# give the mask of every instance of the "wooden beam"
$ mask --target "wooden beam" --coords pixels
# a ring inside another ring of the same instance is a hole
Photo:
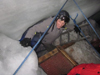
[[[38,59],[39,63],[39,64],[45,61],[54,55],[58,53],[58,51],[56,47],[55,49],[46,54],[42,56]]]
[[[64,50],[61,46],[57,46],[57,48],[68,60],[75,66],[79,64],[70,57],[69,56]]]

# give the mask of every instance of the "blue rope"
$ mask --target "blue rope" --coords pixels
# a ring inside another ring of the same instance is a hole
[[[68,0],[65,1],[65,2],[55,17],[47,29],[43,34],[41,37],[32,49],[23,61],[14,73],[13,75],[15,75],[24,63],[32,52],[37,46],[43,38],[50,28],[58,15],[63,8],[67,2]]]
[[[77,14],[75,19],[72,19],[71,15],[70,17],[73,21],[74,23],[78,28],[82,34],[85,38],[86,40],[94,50],[95,50],[99,57],[100,57],[100,54],[98,52],[91,44],[87,39],[85,35],[81,30],[77,24],[76,21],[77,16],[78,18],[78,14]]]
[[[73,0],[76,5],[79,9],[87,21],[95,33],[100,40],[100,38],[99,36],[91,24],[82,11],[78,5],[75,0]]]

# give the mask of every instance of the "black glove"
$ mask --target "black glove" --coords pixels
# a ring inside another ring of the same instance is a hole
[[[78,28],[76,25],[74,28],[74,30],[76,33],[80,33],[80,31],[79,28],[80,28],[81,29],[80,27]]]
[[[82,29],[80,27],[79,28],[76,26],[74,27],[74,30],[76,33],[79,33],[80,36],[83,37],[83,35],[80,34],[82,32],[80,30]],[[80,30],[79,29],[80,29]]]
[[[31,38],[24,38],[21,42],[20,40],[20,44],[25,47],[26,47],[30,46],[31,42]]]

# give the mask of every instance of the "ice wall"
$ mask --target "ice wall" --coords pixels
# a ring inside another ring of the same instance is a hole
[[[13,74],[17,69],[22,62],[28,54],[30,52],[31,48],[29,47],[25,48],[20,45],[18,41],[11,39],[3,34],[0,33],[0,43],[1,41],[0,46],[0,75],[13,75]],[[45,75],[45,73],[39,68],[38,63],[38,59],[36,54],[34,50],[29,57],[23,65],[16,74],[17,75]]]

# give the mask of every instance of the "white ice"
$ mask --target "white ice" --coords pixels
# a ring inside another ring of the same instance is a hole
[[[13,74],[25,58],[27,56],[31,49],[31,47],[24,48],[24,47],[19,44],[19,41],[14,40],[0,33],[0,42],[3,44],[0,44],[0,75],[13,75]],[[43,74],[40,74],[44,72],[39,68],[38,67],[38,61],[37,56],[35,52],[34,50],[24,64],[17,73],[17,75],[41,75]],[[43,75],[45,75],[44,73]]]

